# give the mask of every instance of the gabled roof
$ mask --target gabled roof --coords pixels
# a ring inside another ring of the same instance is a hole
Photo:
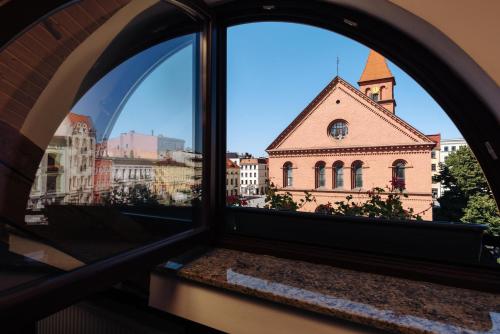
[[[91,129],[93,128],[93,124],[91,118],[88,116],[83,115],[70,112],[67,116],[70,121],[72,124],[79,123],[86,123],[90,130]]]
[[[426,135],[430,140],[436,143],[436,148],[439,149],[440,149],[441,136],[439,132],[438,134],[434,134]]]
[[[239,170],[239,166],[234,162],[227,158],[226,161],[226,168],[238,168]]]
[[[343,79],[337,76],[307,105],[307,106],[278,136],[267,148],[266,151],[272,150],[278,147],[299,124],[322,102],[329,92],[330,92],[339,84],[341,84],[368,103],[371,107],[380,111],[388,118],[394,121],[396,124],[412,133],[417,137],[430,144],[434,142],[428,138],[428,137],[405,121],[388,110],[378,103],[374,101],[369,97]]]
[[[390,70],[387,65],[385,58],[374,50],[370,50],[365,67],[359,80],[358,83],[369,81],[384,79],[393,78],[393,76]]]

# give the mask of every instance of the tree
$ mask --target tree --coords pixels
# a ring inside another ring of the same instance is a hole
[[[447,158],[445,164],[440,164],[440,173],[433,179],[443,184],[445,190],[441,198],[438,199],[440,207],[435,210],[435,220],[462,221],[462,222],[488,224],[490,233],[498,233],[498,226],[500,223],[500,216],[492,193],[490,189],[479,164],[473,154],[470,148],[464,146],[453,152]]]
[[[415,214],[413,208],[403,209],[402,197],[409,197],[404,191],[404,185],[395,180],[391,181],[392,186],[388,192],[378,186],[368,192],[368,201],[356,203],[352,201],[353,195],[348,195],[345,201],[341,201],[335,202],[335,207],[330,203],[319,205],[316,209],[316,213],[335,215],[360,216],[364,216],[372,218],[381,218],[399,220],[423,220],[419,214]]]
[[[282,192],[271,182],[265,200],[266,204],[265,204],[264,208],[277,210],[296,211],[301,208],[307,203],[311,202],[316,201],[314,197],[308,192],[304,192],[304,198],[300,199],[298,203],[293,200],[293,195],[289,192]]]
[[[158,205],[159,203],[157,197],[146,185],[141,184],[137,184],[132,187],[127,189],[123,186],[119,187],[114,187],[108,195],[104,197],[103,201],[105,205],[132,205],[136,206],[141,205]]]
[[[226,196],[226,204],[229,206],[236,207],[240,207],[247,206],[248,204],[247,200],[241,198],[237,195],[228,195],[230,196]]]
[[[446,192],[461,195],[468,199],[471,196],[478,193],[491,195],[491,191],[485,178],[480,166],[469,147],[463,146],[456,151],[451,153],[447,158],[445,164],[440,164],[440,173],[436,175],[435,180],[442,183],[445,186]]]
[[[500,213],[494,200],[491,196],[483,194],[475,194],[470,197],[468,201],[467,205],[464,210],[464,214],[460,221],[468,223],[488,224],[488,232],[492,235],[496,236],[500,236]]]

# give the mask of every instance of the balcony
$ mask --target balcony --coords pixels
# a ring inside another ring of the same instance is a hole
[[[55,164],[53,165],[47,165],[47,173],[63,173],[64,171],[64,167],[61,165]]]

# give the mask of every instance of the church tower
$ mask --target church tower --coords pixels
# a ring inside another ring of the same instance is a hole
[[[394,87],[396,84],[395,80],[390,70],[387,65],[385,58],[371,49],[364,69],[358,83],[360,91],[362,92],[387,109],[393,113],[395,112],[396,103],[394,97]]]

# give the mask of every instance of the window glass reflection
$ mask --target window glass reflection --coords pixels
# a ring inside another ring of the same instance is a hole
[[[348,244],[334,238],[336,216],[360,216],[359,220],[372,224],[385,220],[401,223],[424,220],[467,230],[472,241],[478,230],[486,229],[488,246],[477,245],[469,254],[474,261],[480,260],[495,265],[499,257],[500,213],[479,165],[459,131],[441,108],[413,79],[378,52],[341,35],[312,26],[280,22],[259,22],[228,27],[227,72],[227,156],[241,166],[242,187],[240,197],[227,202],[228,206],[244,206],[226,210],[229,232],[299,242],[323,243],[329,246],[385,252],[384,245],[376,245],[377,249],[367,249],[367,243],[358,240]],[[250,158],[266,161],[268,192],[259,195],[244,192],[248,171],[242,161]],[[325,223],[317,231],[330,231],[331,237],[322,241],[322,233],[299,224],[307,225],[308,219]],[[297,218],[297,225],[282,223],[271,217]],[[364,234],[353,225],[348,227],[350,237]],[[301,237],[287,230],[290,226],[291,231],[301,230]],[[276,224],[271,227],[260,225],[260,219],[269,225]],[[415,250],[414,254],[421,255],[425,250]],[[456,261],[455,255],[446,260]],[[458,247],[450,254],[458,254]],[[437,250],[429,256],[435,258]],[[338,62],[332,66],[332,59]]]
[[[197,124],[197,113],[195,69],[198,35],[192,34],[164,42],[137,55],[121,64],[95,84],[76,104],[57,129],[40,163],[27,205],[26,223],[30,231],[54,241],[68,253],[85,263],[190,229],[197,220],[196,213],[199,207],[201,182],[201,142]]]

